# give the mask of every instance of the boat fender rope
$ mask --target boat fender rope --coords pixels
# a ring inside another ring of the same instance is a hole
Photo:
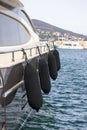
[[[16,61],[15,60],[14,56],[14,52],[12,52],[12,62]]]
[[[41,53],[39,47],[37,45],[37,49],[38,51],[40,57],[41,55]]]
[[[46,44],[49,51],[50,51],[50,48],[48,44]]]
[[[25,51],[24,48],[22,48],[23,55],[23,59],[24,57],[26,62],[27,58],[28,60],[27,55]]]

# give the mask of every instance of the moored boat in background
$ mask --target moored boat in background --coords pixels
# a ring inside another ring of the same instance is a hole
[[[85,48],[81,45],[80,45],[78,41],[62,41],[62,44],[58,45],[57,44],[58,48],[67,49],[83,49]]]

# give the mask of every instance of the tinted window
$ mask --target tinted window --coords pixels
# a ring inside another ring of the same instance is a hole
[[[20,45],[25,43],[29,41],[30,37],[28,33],[23,26],[14,19],[10,18],[7,16],[0,14],[0,46],[9,46]]]
[[[27,23],[32,30],[36,32],[35,28],[34,28],[32,23],[27,13],[23,10],[19,11],[18,13]]]

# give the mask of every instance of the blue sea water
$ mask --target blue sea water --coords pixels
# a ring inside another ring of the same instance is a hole
[[[65,50],[61,49],[59,50],[61,62],[61,69],[58,73],[58,77],[55,82],[52,79],[52,87],[51,91],[49,95],[44,95],[44,102],[43,106],[39,112],[34,114],[32,114],[32,116],[28,118],[26,123],[22,129],[23,130],[87,130],[87,50]]]
[[[61,68],[59,72],[58,71],[58,76],[56,80],[55,81],[51,80],[52,86],[51,91],[48,96],[43,94],[43,98],[44,102],[42,107],[38,113],[33,111],[28,116],[28,112],[24,113],[23,115],[21,120],[23,121],[25,120],[21,127],[21,122],[18,123],[16,119],[16,123],[14,120],[15,125],[17,125],[18,124],[18,126],[16,130],[87,130],[87,50],[67,50],[59,49],[61,64]],[[17,107],[16,103],[15,106],[13,109],[13,110],[17,117],[18,113],[16,112],[16,105]],[[12,126],[11,129],[12,130]]]

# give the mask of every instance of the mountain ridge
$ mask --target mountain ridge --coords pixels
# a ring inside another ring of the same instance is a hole
[[[54,32],[58,32],[62,34],[63,36],[66,32],[66,34],[77,37],[84,38],[82,39],[87,40],[87,36],[82,34],[81,34],[71,31],[60,28],[50,24],[40,20],[34,19],[32,19],[33,24],[35,25],[36,29],[46,30],[47,31]]]

